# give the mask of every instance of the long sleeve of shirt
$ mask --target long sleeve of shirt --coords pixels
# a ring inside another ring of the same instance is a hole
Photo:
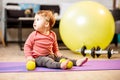
[[[59,56],[63,56],[62,55],[59,51],[57,40],[57,37],[55,35],[55,41],[53,45],[53,52],[55,55],[61,57]]]
[[[24,49],[25,57],[32,56],[33,51],[33,47],[34,43],[35,32],[32,32],[28,37],[24,45]]]

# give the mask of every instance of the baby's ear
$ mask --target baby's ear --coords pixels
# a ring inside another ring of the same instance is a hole
[[[50,26],[49,22],[46,22],[45,25],[45,27],[49,27]]]

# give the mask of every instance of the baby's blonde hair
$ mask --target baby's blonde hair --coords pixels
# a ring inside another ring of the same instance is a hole
[[[54,13],[50,10],[41,10],[37,12],[37,14],[42,16],[45,17],[46,21],[48,21],[50,25],[50,27],[51,29],[54,25],[56,20],[55,19]]]

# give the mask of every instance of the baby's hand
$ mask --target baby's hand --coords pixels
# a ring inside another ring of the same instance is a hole
[[[28,57],[27,58],[27,62],[30,61],[34,61],[36,60],[32,57],[30,56]]]
[[[55,55],[53,54],[48,55],[50,58],[55,59]]]

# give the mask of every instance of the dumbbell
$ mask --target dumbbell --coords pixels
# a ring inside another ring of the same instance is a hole
[[[82,53],[81,54],[84,56],[86,56],[87,52],[88,54],[92,54],[91,55],[94,59],[96,54],[98,58],[101,54],[107,54],[107,56],[110,60],[110,58],[112,55],[113,54],[117,54],[119,52],[117,51],[113,51],[113,49],[109,48],[107,49],[109,50],[103,50],[98,47],[97,51],[94,46],[91,50],[86,50],[86,46],[84,46],[80,49],[75,51]]]
[[[95,58],[95,47],[94,47],[90,50],[86,50],[86,46],[83,46],[80,51],[79,49],[77,52],[79,52],[84,56],[86,56],[86,53],[90,53],[93,58]],[[96,54],[98,58],[100,55],[100,54]],[[100,50],[99,46],[98,48],[97,46],[97,50]]]
[[[84,46],[79,50],[76,51],[79,52],[84,56],[86,56],[86,53],[90,52],[92,57],[94,58],[95,56],[95,50],[94,46],[91,50],[87,51],[89,50],[86,50],[86,46]]]

